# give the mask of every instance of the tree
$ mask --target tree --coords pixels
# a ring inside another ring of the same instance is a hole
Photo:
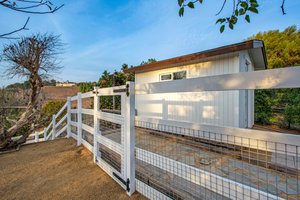
[[[279,123],[290,128],[292,124],[299,124],[300,122],[299,114],[300,96],[300,89],[282,89],[278,90],[255,90],[255,116],[256,122],[265,124],[270,122],[271,117],[276,114],[282,116],[281,118],[275,120],[275,122]],[[298,30],[296,26],[289,26],[284,31],[274,30],[264,32],[260,32],[253,36],[247,39],[254,39],[263,40],[265,44],[268,63],[268,68],[272,69],[293,66],[300,66],[300,46],[298,45],[300,42],[300,30]]]
[[[30,87],[30,97],[25,111],[14,125],[8,129],[0,142],[0,148],[10,147],[25,141],[28,136],[35,127],[34,126],[28,131],[24,133],[18,141],[12,141],[11,138],[21,128],[33,122],[39,117],[38,115],[42,105],[41,98],[41,89],[43,86],[43,80],[49,78],[51,74],[57,72],[61,69],[59,55],[62,51],[63,44],[58,36],[46,34],[42,35],[38,34],[28,37],[24,37],[14,43],[5,46],[1,56],[2,60],[6,65],[6,75],[10,77],[24,77],[28,79]]]
[[[59,6],[54,5],[51,1],[45,0],[17,0],[13,1],[7,0],[1,0],[0,2],[0,6],[2,6],[8,9],[18,12],[26,13],[31,14],[44,14],[53,13],[60,9],[60,8],[64,6],[63,4]],[[29,22],[30,18],[31,17],[28,17],[23,26],[19,28],[9,32],[0,34],[0,38],[9,39],[15,39],[15,38],[10,36],[12,35],[23,30],[28,30],[27,26]]]
[[[275,68],[279,68],[291,66],[295,66],[300,65],[300,32],[295,25],[287,27],[284,31],[276,30],[272,30],[264,32],[260,32],[253,36],[247,39],[254,39],[263,40],[265,45],[268,63],[268,68],[272,69]]]
[[[285,105],[284,110],[284,122],[288,128],[291,128],[291,125],[294,124],[299,124],[300,122],[300,89],[298,88],[294,88],[292,89],[284,90],[284,94],[282,97],[282,102],[283,100]]]
[[[50,101],[45,104],[42,106],[40,118],[42,120],[38,123],[45,126],[48,126],[52,119],[52,116],[60,111],[60,109],[64,106],[65,102],[66,101],[55,100],[57,101]],[[65,115],[66,111],[65,111],[59,116],[58,117],[58,121]]]
[[[234,29],[234,25],[237,23],[239,18],[244,18],[246,22],[250,23],[250,13],[253,13],[258,14],[258,9],[259,5],[257,0],[231,0],[232,4],[232,13],[230,16],[224,17],[219,18],[216,22],[216,24],[220,24],[220,32],[222,33],[225,29],[225,25],[227,24],[230,29]],[[194,9],[196,3],[203,4],[203,0],[178,0],[179,10],[179,15],[181,18],[184,14],[185,8],[186,7],[193,9]],[[228,0],[223,0],[222,6],[216,14],[216,16],[219,16],[222,12],[226,4],[228,4]],[[285,3],[285,0],[281,0],[281,6],[282,14],[285,15],[285,11],[284,7]]]
[[[4,88],[0,89],[0,134],[4,130],[12,126],[20,116],[20,114],[22,111],[22,106],[26,105],[26,102],[28,102],[28,89],[24,88],[22,84],[18,83],[7,86],[8,87]]]
[[[142,61],[140,65],[144,65],[149,64],[157,61],[156,60],[155,58],[150,58],[146,61]]]
[[[79,91],[82,93],[85,93],[93,90],[94,86],[96,86],[96,83],[94,82],[81,82],[76,85],[79,87]]]
[[[265,125],[270,123],[270,119],[272,115],[272,97],[272,91],[268,90],[255,90],[255,114],[254,119],[255,117],[255,122],[261,124]]]

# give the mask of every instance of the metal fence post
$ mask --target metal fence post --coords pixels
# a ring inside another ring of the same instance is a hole
[[[78,118],[77,123],[77,144],[78,146],[81,145],[82,141],[81,143],[82,137],[82,95],[83,94],[79,93],[77,95],[78,98],[77,103],[77,120]]]
[[[98,155],[97,150],[98,152],[98,147],[97,136],[99,129],[99,124],[98,124],[99,122],[97,117],[97,113],[99,109],[99,104],[98,91],[98,87],[94,87],[94,94],[95,92],[94,97],[94,135],[93,139],[94,137],[93,150],[93,159],[95,164]]]
[[[132,195],[135,191],[135,87],[134,82],[127,82],[126,85],[128,91],[126,95],[125,108],[126,112],[125,117],[125,161],[125,175],[126,181],[129,181],[129,192],[127,189],[127,195]]]
[[[52,122],[52,140],[56,139],[55,138],[56,132],[56,117],[57,116],[53,115]]]
[[[68,97],[67,100],[67,137],[68,139],[71,135],[71,97]]]

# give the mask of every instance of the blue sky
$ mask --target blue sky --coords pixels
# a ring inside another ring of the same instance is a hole
[[[300,0],[286,0],[286,9],[287,15],[282,16],[280,6],[282,0],[260,0],[260,15],[251,15],[251,24],[240,21],[233,31],[227,29],[223,34],[219,34],[219,25],[215,25],[217,11],[221,7],[222,1],[204,1],[202,6],[196,4],[195,10],[187,10],[183,18],[179,18],[177,0],[104,0],[74,0],[72,1],[54,1],[58,4],[62,2],[65,6],[55,14],[47,15],[32,15],[28,26],[31,30],[22,32],[18,35],[28,35],[39,32],[43,33],[47,32],[61,35],[62,41],[66,43],[65,52],[62,56],[64,69],[60,73],[55,75],[54,78],[61,81],[97,81],[104,70],[113,71],[123,64],[136,65],[149,58],[155,58],[159,60],[196,52],[224,45],[240,42],[257,32],[278,29],[282,30],[288,26],[295,25],[300,29]],[[0,7],[0,18],[5,20],[0,20],[0,33],[12,30],[17,27],[22,26],[28,15],[7,10]],[[0,87],[21,80],[17,79],[8,80],[5,76],[0,76]],[[227,16],[231,11],[230,0],[221,16]],[[0,46],[10,42],[6,40],[0,40]],[[3,68],[1,63],[0,72],[3,75]]]

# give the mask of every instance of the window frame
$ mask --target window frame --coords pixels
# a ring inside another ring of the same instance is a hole
[[[179,71],[175,71],[171,72],[161,73],[159,75],[159,82],[172,81],[174,80],[174,73],[183,72],[187,73],[186,74],[186,77],[181,79],[177,79],[175,80],[180,80],[187,79],[187,74],[188,76],[187,70],[181,70]],[[161,77],[165,75],[171,75],[171,79],[164,80],[163,81]]]
[[[174,73],[180,73],[185,72],[185,78],[177,79],[175,79],[178,80],[187,79],[187,70],[180,70],[182,71],[177,71],[172,73],[172,80],[175,80],[174,78]]]
[[[161,82],[168,81],[172,81],[173,79],[173,73],[171,72],[166,72],[168,73],[163,73],[159,74],[159,81]],[[160,78],[165,75],[171,75],[171,79],[163,80]]]

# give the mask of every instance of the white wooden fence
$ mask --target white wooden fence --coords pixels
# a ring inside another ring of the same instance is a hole
[[[68,98],[67,102],[57,114],[53,116],[52,122],[44,131],[45,140],[54,139],[64,134],[77,140],[77,145],[83,145],[93,153],[95,162],[126,190],[129,196],[136,190],[151,199],[171,199],[175,197],[156,188],[136,178],[136,160],[140,160],[152,166],[183,179],[224,197],[232,199],[281,199],[290,198],[279,193],[271,193],[268,189],[265,191],[219,175],[204,169],[196,168],[190,165],[144,149],[135,147],[135,125],[147,129],[151,129],[182,136],[187,136],[205,141],[213,141],[213,145],[222,144],[237,146],[249,150],[255,149],[256,153],[265,152],[270,157],[271,161],[263,160],[268,164],[275,165],[284,160],[284,167],[292,166],[291,168],[296,171],[298,178],[300,166],[300,137],[293,135],[246,129],[189,123],[185,122],[171,121],[159,119],[135,117],[135,95],[159,93],[190,92],[255,89],[280,88],[295,88],[300,87],[300,66],[290,68],[270,70],[205,77],[165,82],[136,85],[130,81],[124,86],[105,88],[95,88],[94,91],[83,94],[79,93],[75,96]],[[100,110],[99,97],[115,95],[121,96],[121,114],[104,112]],[[101,126],[100,119],[120,125],[121,141],[117,142],[105,136]],[[120,170],[107,161],[101,153],[101,147],[105,147],[115,153],[120,159]],[[82,100],[92,98],[93,109],[82,108]],[[93,116],[93,126],[85,124],[82,119],[83,115]],[[83,138],[83,131],[93,135],[93,144]],[[77,108],[72,108],[73,102],[77,103]],[[72,121],[72,116],[77,116],[77,121]],[[300,195],[298,186],[295,194]],[[299,186],[300,180],[296,178],[296,182]]]
[[[87,149],[93,153],[94,161],[128,192],[130,196],[135,190],[135,165],[134,148],[135,144],[134,131],[134,83],[129,82],[124,86],[100,89],[96,87],[94,91],[83,93],[79,93],[75,96],[68,98],[66,103],[56,115],[54,115],[52,121],[44,131],[44,136],[45,140],[55,139],[63,134],[67,137],[72,137],[77,141],[77,145],[84,145]],[[99,99],[102,96],[111,96],[113,95],[117,95],[121,96],[122,107],[120,115],[111,113],[105,113],[100,110]],[[122,139],[120,144],[101,135],[99,119],[120,124],[121,126],[121,137]],[[121,170],[119,171],[114,168],[104,160],[103,160],[99,151],[100,145],[104,146],[115,152],[121,156]],[[93,122],[94,126],[91,126],[84,123],[82,117],[84,115],[89,115],[93,117]],[[94,108],[83,108],[83,101],[86,99],[91,100]],[[92,143],[86,140],[83,135],[83,132],[93,135],[93,141]],[[71,120],[71,115],[75,115],[76,122]],[[72,104],[76,104],[76,108],[72,108]],[[77,129],[77,131],[73,131],[72,127]],[[58,117],[61,119],[57,122]]]

